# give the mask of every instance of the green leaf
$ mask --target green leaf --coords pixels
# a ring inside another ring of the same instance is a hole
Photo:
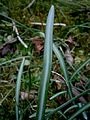
[[[74,120],[75,116],[76,117],[81,113],[89,108],[90,108],[90,103],[87,104],[79,110],[68,119],[70,120]]]
[[[57,112],[68,105],[69,104],[71,103],[85,94],[89,93],[90,91],[90,89],[87,90],[76,96],[66,102],[60,106],[56,108],[53,110],[51,111],[53,112],[48,113],[48,117],[49,117],[53,114]]]
[[[70,79],[70,81],[74,78],[76,74],[78,74],[81,69],[89,62],[90,62],[90,58],[88,59],[84,62],[83,63],[73,74]]]
[[[20,68],[18,73],[16,87],[16,120],[19,120],[19,96],[21,84],[21,77],[23,73],[23,69],[25,60],[25,58],[23,58]]]
[[[53,42],[53,50],[60,63],[60,66],[63,72],[66,84],[68,88],[68,92],[70,97],[72,98],[72,93],[71,86],[69,82],[68,76],[65,64],[61,51],[59,51],[57,47]]]
[[[59,92],[52,96],[50,99],[51,100],[59,96],[60,95],[65,94],[63,93],[67,93],[67,91],[61,91],[63,92]]]
[[[72,105],[72,106],[65,110],[64,113],[65,114],[69,111],[75,108],[78,108],[78,105]]]
[[[52,54],[53,38],[53,32],[54,16],[54,6],[52,5],[49,12],[47,19],[46,28],[46,33],[45,40],[44,53],[43,68],[42,76],[40,84],[39,96],[38,105],[36,116],[36,120],[44,120],[45,118],[45,111],[47,98],[48,88],[49,81],[51,72],[52,60]]]

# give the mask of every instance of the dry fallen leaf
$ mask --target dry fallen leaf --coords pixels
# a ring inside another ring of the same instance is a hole
[[[43,41],[40,37],[36,36],[37,37],[32,38],[32,42],[35,46],[35,50],[38,54],[39,53],[43,50],[44,45],[43,47]]]
[[[73,63],[73,58],[71,54],[71,52],[69,48],[68,46],[65,52],[65,56],[67,63],[69,63],[71,66]]]
[[[72,36],[69,36],[67,40],[65,41],[68,42],[69,44],[73,44],[73,40]]]
[[[7,53],[13,54],[14,53],[14,49],[12,45],[10,44],[8,44],[4,46],[0,51],[0,57],[3,57],[7,55]]]
[[[74,96],[78,96],[80,93],[74,86],[72,90],[72,91],[74,95]],[[87,103],[83,96],[81,96],[78,100],[83,103]]]
[[[29,92],[23,92],[22,90],[21,95],[21,100],[28,100],[26,99],[31,100],[32,100],[37,98],[37,94],[36,96],[37,92],[36,90],[32,90]]]
[[[73,57],[72,57],[70,49],[72,49],[72,48],[74,44],[74,42],[72,36],[70,35],[66,41],[65,41],[67,45],[66,51],[65,52],[65,56],[67,63],[69,63],[71,66],[73,63]]]
[[[5,43],[1,44],[0,45],[0,57],[5,57],[3,56],[7,55],[7,53],[13,54],[15,50],[14,46],[12,45],[18,40],[12,36],[14,35],[10,35],[6,37],[8,38],[5,39]]]

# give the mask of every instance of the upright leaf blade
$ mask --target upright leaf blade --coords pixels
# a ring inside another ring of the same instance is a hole
[[[68,92],[70,97],[72,98],[72,93],[71,86],[69,81],[67,72],[65,64],[63,57],[61,53],[58,49],[56,45],[53,43],[53,50],[60,63],[60,65],[64,75],[64,77],[66,81],[65,81],[68,88]]]
[[[23,58],[20,68],[18,74],[16,86],[16,120],[19,120],[19,96],[21,83],[21,78],[23,70],[25,59],[26,58]]]
[[[40,83],[39,98],[38,103],[38,107],[36,117],[37,120],[44,120],[45,118],[45,110],[47,98],[48,89],[48,85],[50,77],[52,62],[52,54],[53,38],[53,32],[54,16],[54,6],[52,5],[51,7],[47,18],[46,29],[45,43],[44,50],[44,59],[43,63],[44,61],[43,65],[44,63],[43,67],[42,78]]]

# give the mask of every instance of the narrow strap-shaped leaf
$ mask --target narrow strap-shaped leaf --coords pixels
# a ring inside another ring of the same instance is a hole
[[[43,67],[42,78],[41,77],[40,87],[39,94],[38,105],[36,117],[36,120],[44,120],[45,118],[45,113],[46,103],[47,99],[48,87],[50,76],[51,71],[52,59],[52,54],[53,38],[53,32],[54,16],[54,6],[52,5],[49,12],[47,19],[46,28],[45,42],[44,51],[44,58],[43,65],[44,63]]]
[[[16,87],[16,120],[19,120],[19,96],[21,84],[21,78],[23,71],[24,64],[25,60],[25,58],[23,58],[20,68],[18,73]]]
[[[90,58],[89,58],[84,62],[83,63],[73,74],[70,79],[70,81],[74,78],[77,73],[78,75],[78,73],[86,64],[90,62]]]
[[[74,120],[75,117],[81,113],[89,108],[90,108],[90,103],[87,104],[79,110],[68,119],[70,120]]]
[[[87,90],[76,96],[71,99],[60,106],[56,108],[49,113],[48,114],[47,116],[49,117],[53,114],[57,112],[68,105],[69,104],[71,103],[85,94],[89,93],[90,91],[90,89]]]
[[[68,88],[68,92],[70,97],[72,98],[72,93],[71,86],[69,82],[68,76],[65,64],[63,57],[61,53],[58,49],[56,45],[53,43],[53,50],[60,63],[60,66],[63,72],[66,84]]]
[[[69,111],[75,108],[78,108],[78,105],[73,105],[71,106],[67,109],[64,111],[64,115],[65,114]]]
[[[51,100],[63,94],[67,93],[67,91],[61,91],[63,92],[59,92],[52,96],[50,99]]]

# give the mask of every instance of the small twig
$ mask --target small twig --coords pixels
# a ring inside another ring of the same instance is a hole
[[[52,73],[57,75],[58,76],[63,79],[64,83],[65,82],[65,78],[60,74],[54,71],[52,71]]]
[[[25,48],[29,48],[28,47],[20,37],[19,34],[18,29],[17,29],[14,21],[12,22],[13,24],[13,32],[14,30],[16,34],[18,39]]]
[[[32,0],[32,2],[30,2],[28,6],[25,8],[24,9],[25,11],[26,9],[31,7],[35,1],[36,0]]]
[[[46,23],[33,22],[29,23],[32,25],[42,25],[46,26]],[[66,26],[66,24],[62,23],[54,23],[54,26]]]
[[[0,80],[0,83],[8,83],[8,81],[4,80]]]

